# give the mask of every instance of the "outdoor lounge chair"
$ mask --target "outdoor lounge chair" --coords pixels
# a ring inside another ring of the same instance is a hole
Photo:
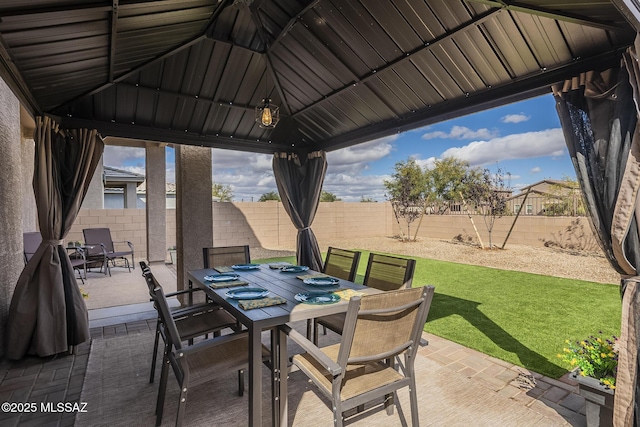
[[[203,247],[203,262],[204,268],[213,268],[221,266],[231,266],[235,264],[243,264],[251,262],[250,251],[248,244],[243,246],[211,247]]]
[[[104,261],[105,272],[110,274],[110,265],[116,267],[116,260],[124,260],[124,266],[130,271],[135,268],[134,259],[134,245],[129,241],[114,242],[111,237],[110,228],[89,228],[83,229],[83,233],[85,241],[85,246],[87,253],[87,262],[91,262]],[[115,251],[114,243],[126,243],[130,249],[123,251]],[[131,262],[126,258],[131,255]]]
[[[211,303],[203,303],[169,310],[175,322],[179,335],[183,341],[189,341],[189,344],[193,344],[193,339],[200,336],[208,337],[210,333],[215,336],[219,336],[221,331],[226,328],[230,328],[234,330],[238,330],[238,323],[236,319],[219,306]],[[157,355],[160,337],[162,337],[166,348],[167,338],[165,335],[165,329],[161,324],[161,319],[158,315],[152,359],[149,383],[154,383]],[[155,286],[160,286],[153,276],[149,267],[144,261],[139,261],[143,276],[146,280],[150,295],[153,301],[153,290]],[[185,290],[165,294],[165,297],[171,297],[192,292],[203,291],[199,289]],[[243,371],[239,373],[240,394],[242,395],[244,383],[243,376]]]
[[[374,253],[370,253],[368,263],[363,283],[366,286],[385,291],[396,290],[410,287],[413,278],[415,267],[415,260]],[[335,332],[341,334],[343,329],[345,314],[339,313],[314,319],[313,332],[313,341],[317,346],[318,338],[318,326],[322,326]]]
[[[384,396],[384,405],[389,415],[393,413],[394,395],[396,390],[408,386],[410,395],[412,427],[418,427],[419,423],[414,363],[422,332],[434,293],[434,286],[429,286],[388,292],[360,297],[356,296],[350,299],[342,336],[340,343],[320,349],[295,330],[285,328],[291,338],[307,352],[294,356],[292,362],[310,378],[325,396],[330,399],[335,427],[343,426],[343,412]],[[404,356],[403,368],[400,372],[394,369],[394,358]]]
[[[169,371],[169,366],[173,370],[180,389],[178,408],[176,418],[176,425],[181,427],[189,390],[193,387],[210,381],[236,370],[240,371],[248,366],[249,350],[248,332],[240,332],[204,340],[190,346],[184,346],[182,342],[185,338],[180,335],[177,322],[171,314],[164,292],[150,272],[146,276],[154,303],[159,315],[162,334],[166,339],[165,353],[162,365],[161,377],[156,408],[156,425],[160,426],[162,422],[163,410]],[[270,354],[267,348],[262,346],[263,359],[269,360]],[[240,373],[240,382],[239,386],[242,393],[244,382]]]

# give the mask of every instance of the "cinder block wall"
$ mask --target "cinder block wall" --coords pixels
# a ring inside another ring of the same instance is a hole
[[[295,249],[297,233],[281,203],[275,202],[213,202],[213,241],[215,246],[245,245],[277,249]],[[312,227],[320,243],[329,239],[390,236],[399,234],[399,228],[389,203],[354,203],[334,202],[320,204]],[[597,250],[598,246],[593,235],[587,218],[526,216],[520,216],[507,243],[540,246],[549,241],[566,246],[572,244]],[[109,227],[115,241],[130,240],[135,244],[136,257],[146,258],[146,219],[144,209],[82,209],[66,241],[84,241],[81,229],[92,227]],[[467,215],[424,216],[417,236],[450,240],[458,236],[465,240],[477,241],[476,234]],[[496,220],[492,235],[492,243],[498,246],[502,244],[515,217],[507,216]],[[167,247],[176,245],[176,222],[175,209],[167,209]],[[489,245],[488,235],[483,216],[473,216],[476,226],[484,244]],[[412,226],[412,236],[415,231],[416,221]]]

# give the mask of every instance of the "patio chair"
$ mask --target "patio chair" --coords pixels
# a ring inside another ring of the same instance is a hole
[[[327,253],[322,271],[324,274],[353,282],[356,277],[358,265],[361,254],[361,252],[329,247]],[[307,322],[307,338],[311,340],[313,324],[313,319],[309,319]]]
[[[368,263],[363,283],[366,286],[385,291],[396,290],[410,287],[413,278],[415,267],[415,260],[374,253],[370,253]],[[323,326],[325,335],[327,328],[341,335],[342,333],[345,317],[345,313],[339,313],[314,319],[313,332],[313,341],[317,346],[318,338],[318,326]]]
[[[238,322],[234,317],[217,305],[210,303],[203,303],[184,307],[178,307],[170,310],[171,315],[175,322],[179,335],[183,341],[188,341],[191,346],[193,339],[202,336],[207,338],[210,333],[218,337],[221,331],[227,327],[238,331]],[[161,319],[158,315],[149,382],[154,383],[156,362],[160,336],[162,336],[166,348],[167,338],[164,333],[165,329],[161,326]],[[160,286],[148,266],[143,260],[139,263],[153,302],[153,290],[156,286]],[[171,297],[191,292],[202,291],[199,289],[185,290],[165,294],[165,297]],[[243,395],[244,381],[243,372],[239,372],[240,395]]]
[[[176,418],[176,426],[181,426],[187,401],[188,391],[193,387],[213,380],[234,371],[243,369],[248,366],[249,348],[248,333],[245,331],[201,341],[191,346],[183,346],[183,338],[179,332],[176,320],[172,316],[162,287],[157,284],[153,275],[149,273],[146,277],[149,287],[153,286],[151,293],[161,321],[162,334],[166,339],[166,350],[162,365],[161,377],[156,408],[156,426],[161,425],[168,377],[170,366],[173,371],[180,388],[178,408]],[[262,346],[263,359],[269,360],[270,354],[267,348]],[[242,382],[241,391],[243,388],[244,380],[240,378]]]
[[[84,285],[84,279],[86,279],[87,269],[86,255],[85,251],[82,247],[78,246],[67,246],[67,251],[71,251],[69,255],[70,262],[74,271],[78,271],[79,277]]]
[[[350,299],[342,336],[340,343],[320,349],[295,330],[286,328],[290,338],[300,345],[307,353],[293,356],[293,363],[312,380],[324,395],[330,399],[335,427],[343,426],[343,412],[383,397],[383,402],[389,416],[393,413],[394,395],[398,389],[409,386],[412,426],[418,427],[419,423],[414,363],[421,335],[434,293],[434,286],[423,287],[393,291]],[[402,372],[393,368],[393,360],[401,355],[404,359]]]
[[[116,260],[124,260],[124,266],[130,271],[135,268],[134,259],[134,245],[129,241],[113,241],[111,235],[109,228],[88,228],[83,230],[85,242],[86,254],[88,262],[104,261],[105,267],[105,274],[108,272],[111,276],[109,263],[114,267],[116,266]],[[115,249],[114,243],[126,243],[130,250],[116,251]],[[131,255],[131,262],[126,258]],[[106,262],[104,259],[106,255]]]
[[[23,233],[23,248],[25,266],[36,252],[42,241],[42,234],[38,231],[36,232],[29,232]],[[71,265],[74,271],[78,271],[79,277],[83,284],[86,277],[86,260],[84,252],[81,248],[74,248],[74,253],[70,255],[70,259]],[[83,270],[84,272],[84,279],[83,276]]]
[[[248,245],[243,246],[211,247],[203,247],[203,262],[204,268],[214,268],[220,266],[230,266],[236,264],[251,263],[250,250]]]
[[[361,252],[329,247],[322,272],[328,275],[353,282],[355,280]]]
[[[38,230],[37,232],[27,232],[23,233],[23,251],[25,266],[33,256],[42,242],[42,238],[41,234]]]

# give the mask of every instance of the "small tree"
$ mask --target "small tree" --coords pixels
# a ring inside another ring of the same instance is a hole
[[[280,197],[278,193],[274,191],[271,191],[266,193],[262,194],[258,201],[260,202],[271,201],[281,201]]]
[[[233,193],[230,185],[225,185],[216,183],[212,183],[212,196],[218,198],[222,202],[228,202],[232,201]]]
[[[414,159],[409,158],[406,162],[400,161],[394,166],[395,171],[392,175],[392,179],[383,181],[388,192],[387,197],[391,202],[398,224],[400,224],[399,218],[404,218],[407,226],[407,237],[404,236],[401,229],[401,236],[403,240],[411,240],[411,223],[424,215],[427,189],[427,182],[425,174],[422,169]]]
[[[484,220],[489,236],[489,248],[493,249],[492,240],[492,232],[496,219],[508,213],[506,199],[509,192],[504,183],[504,174],[501,169],[498,169],[496,174],[491,174],[488,169],[484,169],[478,179],[472,178],[470,174],[465,185],[466,198],[474,203],[478,212],[483,215]]]
[[[550,216],[570,215],[571,216],[584,216],[586,211],[581,190],[578,182],[570,177],[565,176],[563,180],[549,187],[549,193],[544,196],[545,200],[545,215]]]
[[[360,202],[363,203],[373,203],[378,202],[372,198],[368,197],[364,198],[366,197],[362,196]]]
[[[330,192],[323,190],[322,191],[320,198],[320,202],[332,202],[341,201],[341,199],[339,198],[334,194]]]
[[[470,180],[469,174],[473,172],[469,168],[469,162],[452,157],[435,160],[434,167],[426,172],[426,177],[428,190],[427,194],[433,209],[433,213],[444,214],[447,210],[451,209],[452,204],[461,202],[461,194],[466,193],[465,186],[469,184]]]

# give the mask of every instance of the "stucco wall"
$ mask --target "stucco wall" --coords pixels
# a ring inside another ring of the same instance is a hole
[[[296,231],[280,202],[213,202],[213,242],[215,246],[244,245],[277,249],[295,249]],[[353,203],[335,202],[331,203],[321,203],[312,227],[321,245],[325,240],[338,238],[388,236],[400,234],[389,203]],[[576,244],[593,249],[597,249],[587,218],[520,216],[507,243],[540,246],[547,241],[565,245]],[[83,241],[82,229],[90,227],[110,227],[114,240],[130,240],[134,243],[137,257],[146,258],[146,222],[144,209],[82,209],[67,239]],[[467,215],[430,215],[423,218],[418,236],[450,240],[456,238],[478,240]],[[496,220],[492,235],[492,243],[498,246],[502,244],[515,217],[507,216]],[[166,232],[167,248],[176,244],[176,209],[167,209],[167,227]],[[484,244],[489,245],[488,233],[482,216],[474,216],[474,221]]]

